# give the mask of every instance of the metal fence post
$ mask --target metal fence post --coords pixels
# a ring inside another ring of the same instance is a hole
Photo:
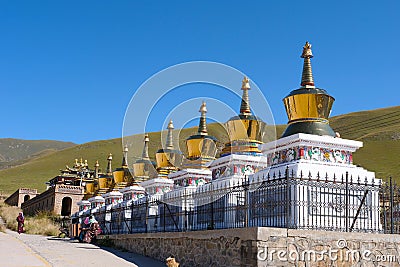
[[[163,217],[163,229],[165,233],[166,230],[166,203],[162,203],[164,204]]]
[[[133,216],[134,204],[132,201],[131,206],[130,221],[130,226],[129,233],[132,234],[133,232]]]
[[[244,203],[245,223],[244,227],[248,227],[249,223],[249,214],[250,208],[248,202],[248,196],[249,186],[248,177],[246,174],[244,182]]]
[[[214,193],[213,184],[211,184],[211,201],[210,205],[211,205],[210,209],[211,215],[211,224],[209,228],[211,229],[209,230],[213,230],[214,228],[214,199],[213,195]]]
[[[286,228],[289,228],[290,212],[290,189],[289,172],[289,167],[287,167],[285,171],[286,181]]]
[[[391,234],[395,233],[394,232],[393,213],[394,199],[394,192],[393,187],[392,178],[390,175],[390,216]]]
[[[149,232],[148,231],[148,220],[149,204],[148,197],[146,194],[145,198],[146,196],[145,209],[145,233]]]
[[[348,172],[346,172],[345,195],[345,226],[346,232],[349,232],[349,196],[348,179]]]
[[[385,185],[384,183],[380,189],[381,190],[382,202],[383,220],[383,229],[384,233],[386,233],[387,223],[387,218],[386,201],[386,197],[387,193],[386,192],[387,186],[386,182]]]

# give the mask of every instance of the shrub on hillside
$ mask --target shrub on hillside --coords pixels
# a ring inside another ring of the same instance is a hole
[[[55,218],[54,214],[47,212],[40,212],[34,216],[25,216],[25,225],[24,227],[27,234],[37,234],[51,236],[57,236],[59,232],[59,226],[55,223],[53,219]],[[0,206],[0,215],[3,219],[7,228],[11,230],[16,231],[17,229],[17,225],[16,218],[21,210],[20,208],[14,206],[10,206],[1,201]]]
[[[21,210],[17,207],[8,205],[3,202],[1,202],[0,205],[0,215],[3,219],[5,223],[5,226],[9,229],[15,231],[17,230],[17,224],[16,219],[18,215]]]

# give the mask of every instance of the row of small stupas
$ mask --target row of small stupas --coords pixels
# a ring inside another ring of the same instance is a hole
[[[315,86],[311,66],[311,45],[307,42],[303,48],[302,57],[304,61],[300,88],[294,90],[283,99],[289,121],[286,129],[279,140],[263,144],[263,138],[266,133],[266,124],[251,113],[248,91],[250,87],[249,80],[245,77],[242,82],[243,95],[238,116],[229,119],[226,125],[230,141],[223,148],[219,158],[215,158],[217,152],[216,139],[208,134],[206,122],[206,103],[202,104],[200,108],[201,115],[197,134],[191,136],[186,139],[187,157],[182,163],[182,152],[174,148],[172,135],[173,125],[170,120],[165,146],[156,152],[156,173],[152,173],[154,163],[149,159],[148,148],[149,137],[145,136],[142,158],[133,164],[133,178],[129,173],[126,161],[127,150],[125,147],[122,167],[111,174],[111,163],[107,175],[94,172],[93,177],[99,181],[94,183],[94,187],[86,186],[87,197],[101,194],[80,203],[80,210],[136,199],[146,195],[159,195],[165,200],[183,201],[180,196],[197,190],[201,187],[205,194],[214,194],[213,188],[226,188],[235,183],[239,183],[247,175],[250,181],[261,181],[267,177],[277,177],[289,169],[296,178],[305,175],[316,177],[323,174],[326,180],[332,182],[346,174],[356,177],[361,177],[365,183],[378,183],[374,173],[352,164],[352,153],[362,146],[362,142],[343,139],[330,128],[328,119],[334,100],[326,91]],[[112,178],[111,185],[109,179],[107,183],[99,182],[103,177]],[[375,193],[370,193],[371,203],[378,197]],[[357,204],[359,199],[355,197],[350,200]],[[340,217],[339,211],[331,211]],[[315,216],[307,213],[301,216]],[[89,182],[83,178],[81,182]],[[374,218],[380,217],[374,214]]]
[[[148,150],[149,136],[145,134],[142,157],[133,164],[133,168],[129,169],[127,161],[128,147],[124,147],[122,164],[120,168],[112,171],[112,154],[109,155],[107,169],[105,173],[99,171],[99,164],[97,160],[94,169],[90,169],[87,160],[82,160],[75,159],[75,163],[72,168],[67,165],[65,169],[61,170],[61,174],[48,182],[49,187],[59,183],[85,187],[85,199],[95,196],[99,196],[108,192],[117,191],[126,187],[136,185],[152,179],[167,179],[169,175],[181,169],[207,169],[210,162],[214,160],[217,153],[216,138],[208,134],[206,122],[206,117],[207,109],[204,101],[199,110],[201,114],[197,134],[191,136],[186,139],[187,150],[188,154],[185,158],[182,152],[174,148],[173,139],[173,130],[174,128],[172,120],[169,122],[165,146],[157,151],[155,156],[156,162],[151,161]],[[249,81],[246,76],[242,82],[243,95],[239,115],[232,118],[227,122],[227,130],[232,141],[226,144],[221,153],[221,157],[231,154],[242,154],[260,156],[261,152],[259,146],[262,142],[262,135],[266,124],[251,114],[249,102],[248,90],[250,89]],[[161,191],[168,188],[161,187]],[[162,184],[161,180],[157,180]]]

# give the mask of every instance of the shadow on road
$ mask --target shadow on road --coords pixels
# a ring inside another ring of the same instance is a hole
[[[138,266],[139,267],[166,267],[165,263],[142,255],[130,252],[122,251],[115,248],[99,246],[93,244],[81,243],[77,240],[67,238],[49,237],[48,236],[47,240],[52,241],[65,242],[72,243],[76,243],[76,248],[90,250],[97,250],[101,249],[110,253],[114,255]]]

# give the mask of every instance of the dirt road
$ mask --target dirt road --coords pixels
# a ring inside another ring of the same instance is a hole
[[[33,266],[34,267],[38,266],[42,267],[53,266],[57,267],[88,266],[111,266],[166,267],[164,263],[139,255],[107,248],[103,249],[91,244],[81,243],[67,239],[63,239],[34,235],[20,234],[7,230],[6,234],[0,232],[0,266],[11,267]]]

